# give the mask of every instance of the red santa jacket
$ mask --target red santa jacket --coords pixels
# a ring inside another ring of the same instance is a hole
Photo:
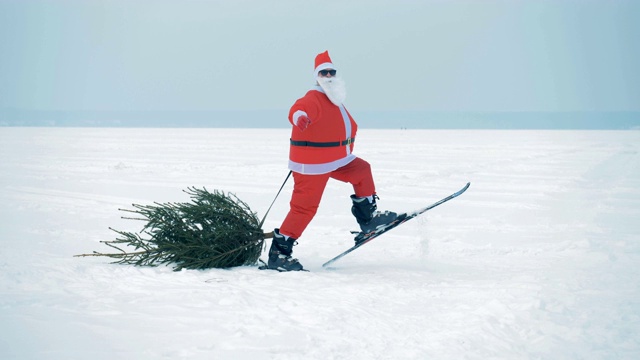
[[[289,114],[289,121],[294,125],[299,116],[306,115],[313,123],[302,132],[297,126],[293,126],[290,143],[289,169],[302,174],[325,174],[345,165],[352,161],[356,156],[352,154],[357,128],[356,123],[343,105],[337,106],[330,101],[320,86],[315,86],[301,98],[297,100],[291,108]]]

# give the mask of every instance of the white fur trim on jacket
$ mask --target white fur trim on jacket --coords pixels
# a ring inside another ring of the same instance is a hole
[[[350,154],[345,157],[335,161],[327,163],[317,164],[303,164],[295,162],[289,160],[288,168],[293,171],[299,173],[309,175],[316,175],[325,174],[333,171],[339,168],[348,164],[356,158],[356,155]]]
[[[293,113],[292,120],[294,125],[297,125],[298,121],[301,115],[302,117],[303,115],[308,117],[307,113],[305,111],[299,110]]]

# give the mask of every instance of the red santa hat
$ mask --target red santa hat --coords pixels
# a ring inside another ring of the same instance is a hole
[[[325,52],[318,54],[315,59],[315,66],[314,73],[315,77],[317,77],[319,73],[319,71],[326,69],[336,69],[336,67],[334,66],[328,53],[328,51],[325,51]]]

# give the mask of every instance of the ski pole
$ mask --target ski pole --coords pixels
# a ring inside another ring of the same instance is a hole
[[[265,214],[259,225],[260,230],[266,219],[267,215],[271,209],[280,193],[288,180],[292,173],[292,171],[289,171],[289,172],[271,204]],[[264,236],[266,238],[273,238],[273,232],[269,232],[271,233],[265,233]]]

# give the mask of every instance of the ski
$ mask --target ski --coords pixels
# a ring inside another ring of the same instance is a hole
[[[399,214],[397,218],[389,224],[380,226],[374,231],[369,233],[355,232],[357,235],[354,240],[356,241],[356,245],[350,248],[322,265],[324,268],[340,259],[346,255],[386,232],[424,213],[429,210],[446,202],[464,193],[470,187],[470,181],[463,188],[456,192],[430,205],[412,212]]]

